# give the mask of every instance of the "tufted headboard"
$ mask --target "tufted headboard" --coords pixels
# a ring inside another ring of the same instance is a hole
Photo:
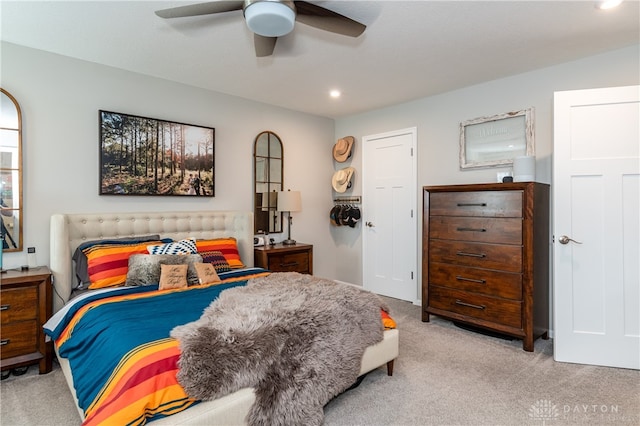
[[[72,257],[75,250],[83,242],[92,240],[158,234],[162,237],[177,240],[189,237],[205,239],[228,237],[233,237],[237,239],[241,259],[246,266],[253,266],[253,213],[233,211],[199,211],[197,212],[168,212],[57,214],[52,215],[50,233],[50,267],[54,277],[54,312],[58,311],[69,299],[72,290],[77,284]]]

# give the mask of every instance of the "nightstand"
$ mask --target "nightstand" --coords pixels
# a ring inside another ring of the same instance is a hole
[[[256,267],[260,267],[275,272],[296,272],[308,274],[312,274],[313,264],[313,245],[297,243],[294,245],[285,245],[281,244],[261,246],[254,248],[254,263]]]
[[[23,271],[10,270],[2,274],[0,285],[0,345],[1,350],[0,361],[0,367],[2,371],[38,363],[40,374],[50,373],[52,367],[52,342],[46,342],[42,325],[52,316],[52,277],[51,272],[46,266],[42,266]]]

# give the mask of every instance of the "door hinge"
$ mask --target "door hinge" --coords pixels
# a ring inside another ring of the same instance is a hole
[[[412,208],[410,212],[410,217],[413,218],[413,217],[414,212]]]
[[[411,147],[410,150],[410,156],[413,157],[413,147]]]
[[[415,279],[414,278],[414,273],[412,270],[411,275],[411,280]]]

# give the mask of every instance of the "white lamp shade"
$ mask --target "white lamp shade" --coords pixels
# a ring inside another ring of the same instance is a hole
[[[298,191],[292,191],[281,191],[278,193],[277,204],[277,210],[283,212],[294,212],[301,211],[301,193]]]
[[[251,31],[262,36],[269,37],[277,37],[285,35],[293,30],[295,22],[295,13],[293,9],[287,5],[279,2],[267,1],[260,1],[251,4],[245,8],[244,13],[247,25]]]

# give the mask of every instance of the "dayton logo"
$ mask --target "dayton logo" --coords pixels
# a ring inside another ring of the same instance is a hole
[[[541,420],[545,426],[545,421],[557,419],[560,415],[560,413],[556,405],[555,405],[549,400],[538,400],[530,407],[529,412],[529,417],[535,420]]]

